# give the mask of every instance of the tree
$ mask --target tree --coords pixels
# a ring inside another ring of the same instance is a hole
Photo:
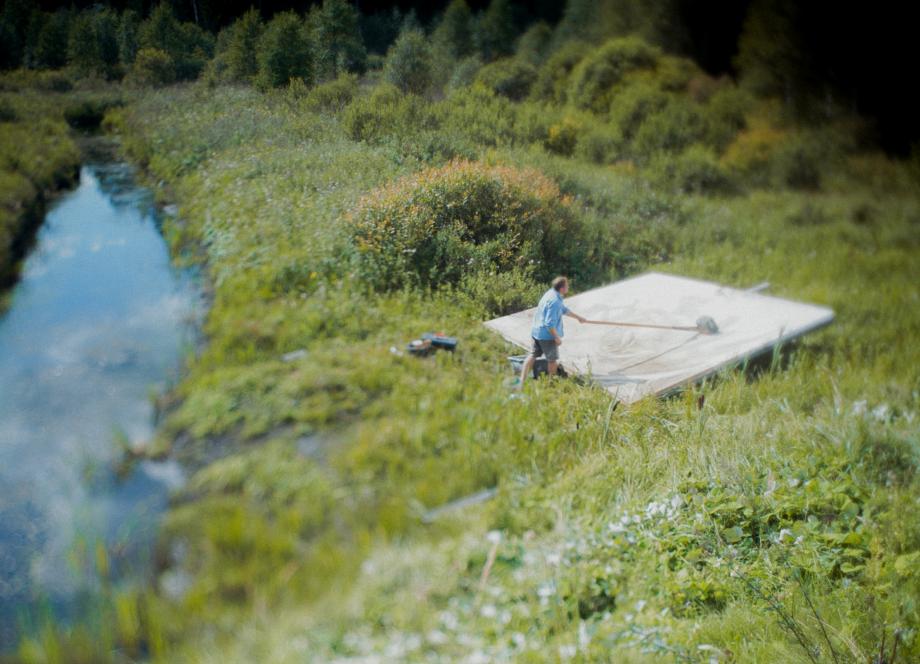
[[[546,22],[540,21],[531,26],[518,40],[517,45],[517,54],[519,58],[534,65],[539,65],[544,61],[549,51],[549,47],[552,37],[552,30]]]
[[[421,94],[425,92],[432,83],[432,57],[428,41],[423,32],[419,30],[410,29],[403,32],[388,52],[384,68],[384,78],[404,92]]]
[[[161,49],[149,48],[142,48],[136,55],[128,80],[137,85],[157,87],[167,85],[174,82],[176,77],[175,65],[170,55]]]
[[[268,23],[259,41],[258,54],[258,75],[257,80],[260,86],[267,88],[277,87],[288,84],[291,79],[300,79],[308,83],[312,81],[313,65],[309,43],[303,23],[299,16],[293,12],[284,12],[275,15]]]
[[[315,32],[313,36],[316,47],[316,70],[318,77],[325,80],[336,78],[339,74],[347,72],[363,72],[366,62],[366,50],[361,37],[358,12],[345,0],[324,0],[322,7],[311,20]]]
[[[193,23],[180,23],[174,14],[169,4],[162,2],[152,11],[150,15],[140,26],[138,34],[138,47],[143,48],[160,50],[168,55],[175,65],[176,77],[180,80],[196,78],[213,51],[213,38]]]
[[[66,65],[71,18],[71,13],[65,10],[60,10],[49,16],[39,33],[35,51],[35,59],[37,67],[56,69]]]
[[[68,64],[81,74],[98,74],[106,76],[112,75],[118,62],[118,52],[116,32],[116,17],[112,11],[107,9],[90,9],[78,13],[72,22],[67,51]]]
[[[557,48],[569,41],[577,41],[595,43],[612,38],[635,34],[652,44],[663,46],[673,51],[679,51],[685,46],[686,36],[679,20],[678,0],[567,0],[563,16],[556,28],[553,38],[553,47]]]
[[[140,19],[138,14],[135,10],[128,9],[123,12],[118,27],[118,41],[119,59],[123,67],[128,68],[132,65],[137,55],[138,47],[138,35],[140,24]]]
[[[792,105],[799,103],[807,94],[809,73],[811,68],[797,23],[799,9],[796,3],[788,0],[777,2],[755,2],[751,7],[745,20],[738,46],[738,54],[734,63],[741,73],[742,82],[755,93],[763,95],[773,95],[783,98],[786,103]]]
[[[259,13],[254,9],[250,9],[229,27],[229,39],[226,45],[226,58],[229,76],[234,80],[242,81],[251,80],[258,74],[259,63],[257,57],[259,42],[263,29],[263,25]]]
[[[514,17],[514,12],[510,0],[492,0],[479,22],[478,31],[479,48],[484,58],[489,61],[505,55],[510,55],[513,51],[513,47],[517,32]]]
[[[390,10],[367,15],[360,15],[360,28],[363,42],[369,52],[377,54],[384,54],[395,41],[399,34],[401,25],[403,21],[403,16],[398,7],[394,7]]]
[[[21,65],[25,50],[25,41],[34,5],[28,0],[6,0],[0,13],[0,64],[5,68],[13,68]]]
[[[465,0],[451,0],[432,35],[432,39],[435,49],[454,62],[471,54],[474,50],[472,25],[473,17],[469,7]]]

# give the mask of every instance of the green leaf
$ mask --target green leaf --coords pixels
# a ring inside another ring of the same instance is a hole
[[[741,540],[744,535],[744,531],[738,526],[736,526],[731,528],[723,530],[722,534],[724,538],[728,543],[732,544],[736,543]]]

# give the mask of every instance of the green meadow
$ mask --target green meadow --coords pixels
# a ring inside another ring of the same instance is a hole
[[[537,56],[523,50],[485,65],[460,65],[437,95],[398,60],[419,47],[409,33],[363,75],[344,73],[319,83],[247,84],[221,77],[221,46],[200,80],[167,86],[125,85],[103,107],[103,123],[163,202],[179,206],[162,229],[176,261],[204,266],[210,299],[202,349],[187,359],[182,381],[156,401],[160,425],[142,455],[180,460],[190,476],[164,516],[155,578],[144,592],[111,595],[85,624],[48,626],[19,647],[22,661],[304,662],[325,661],[911,662],[920,659],[920,207],[916,160],[896,160],[876,149],[862,120],[844,112],[818,123],[792,116],[778,98],[705,73],[693,63],[632,35]],[[516,392],[507,356],[519,352],[481,325],[492,317],[533,305],[555,273],[571,274],[577,292],[651,269],[743,287],[769,280],[771,294],[833,307],[835,323],[757,361],[729,369],[672,397],[623,406],[589,380],[537,380]],[[403,352],[406,343],[429,330],[460,337],[458,351],[419,359]],[[0,96],[0,113],[19,114],[23,104],[76,95],[32,88]],[[431,510],[492,487],[494,499],[429,518]],[[60,121],[43,120],[62,163],[73,163]],[[28,167],[6,159],[10,191]],[[29,197],[3,191],[4,203]]]

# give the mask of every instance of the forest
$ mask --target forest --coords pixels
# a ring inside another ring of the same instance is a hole
[[[209,294],[200,347],[188,350],[177,382],[150,397],[157,420],[153,437],[120,450],[117,473],[147,460],[176,460],[188,476],[161,516],[153,569],[141,585],[106,581],[74,619],[29,614],[12,649],[0,651],[0,662],[600,661],[906,663],[920,659],[920,350],[920,154],[914,102],[901,99],[916,49],[897,6],[793,1],[570,0],[566,2],[314,3],[121,2],[88,4],[5,0],[0,16],[0,283],[10,294],[46,207],[76,180],[86,133],[109,136],[168,214],[161,227],[174,263],[202,269]],[[516,391],[506,358],[513,350],[481,321],[534,306],[554,275],[567,274],[578,292],[652,269],[746,288],[768,280],[773,294],[833,307],[834,324],[751,365],[732,367],[671,397],[621,406],[590,380],[538,380]],[[407,341],[430,329],[459,337],[458,351],[420,359],[401,352]],[[99,547],[78,564],[103,578],[117,565],[118,550]],[[461,510],[437,510],[485,490],[494,498]]]

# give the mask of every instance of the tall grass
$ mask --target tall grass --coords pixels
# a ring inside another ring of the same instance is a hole
[[[920,527],[910,516],[918,497],[918,352],[920,275],[915,228],[920,202],[908,188],[883,196],[834,171],[839,185],[805,193],[780,186],[726,197],[688,196],[660,190],[631,165],[607,167],[560,155],[536,132],[515,132],[527,107],[493,105],[507,138],[483,141],[450,117],[468,104],[427,109],[454,146],[469,146],[487,163],[538,168],[567,195],[597,249],[598,282],[651,267],[744,287],[768,279],[775,294],[835,306],[838,321],[762,366],[727,372],[675,398],[615,408],[608,393],[588,383],[538,381],[514,395],[504,357],[512,350],[479,324],[490,306],[482,287],[373,291],[343,267],[348,214],[367,193],[455,156],[451,152],[404,149],[431,135],[429,124],[371,137],[353,133],[355,111],[321,111],[292,94],[191,86],[150,94],[107,116],[129,153],[176,196],[184,223],[170,234],[176,244],[201,247],[216,292],[206,327],[209,344],[164,406],[166,416],[152,450],[181,458],[196,472],[165,520],[158,588],[142,599],[145,615],[134,637],[162,661],[328,661],[349,657],[393,660],[678,661],[868,661],[884,638],[897,640],[903,662],[917,656]],[[399,352],[406,341],[429,329],[461,336],[459,351],[421,360]],[[488,487],[498,487],[497,500],[427,523],[428,510]],[[60,634],[28,642],[29,660],[48,660]],[[374,113],[360,97],[352,108]]]

